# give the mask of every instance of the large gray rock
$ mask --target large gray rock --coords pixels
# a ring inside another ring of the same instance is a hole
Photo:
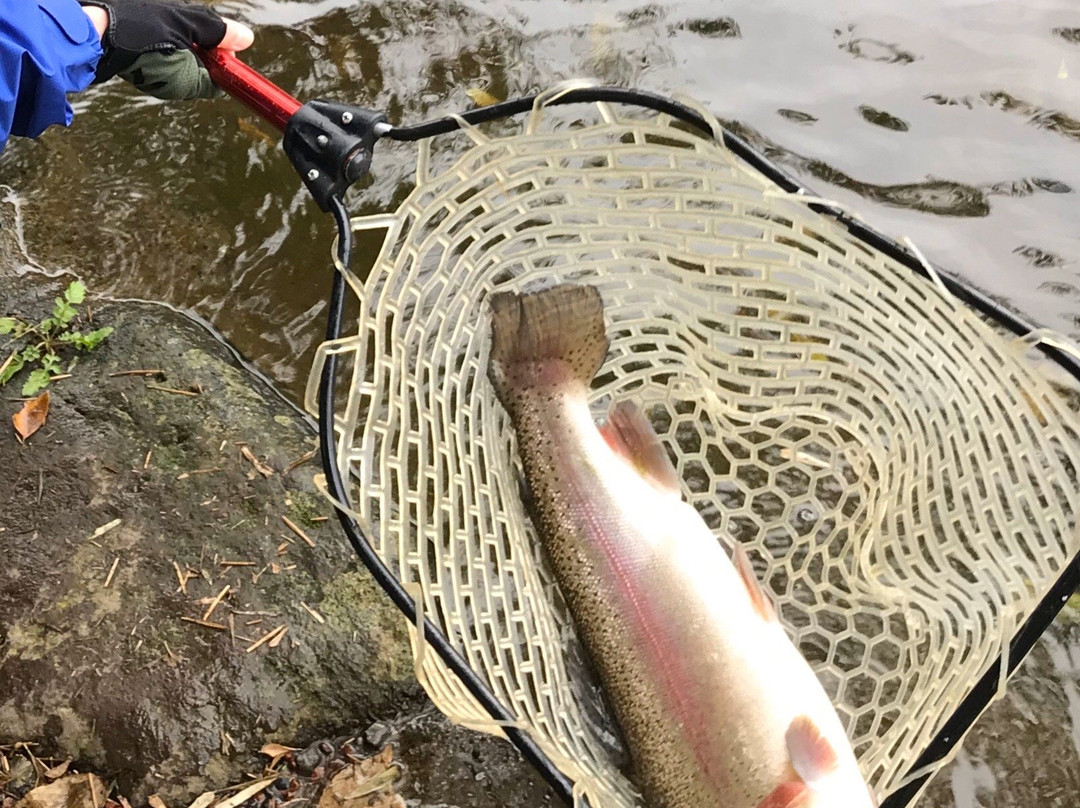
[[[51,388],[52,408],[46,425],[21,446],[9,422],[19,403],[4,401],[0,435],[0,743],[38,741],[41,754],[56,754],[115,777],[121,792],[138,802],[156,791],[171,805],[184,804],[202,791],[239,782],[266,762],[255,753],[268,740],[302,746],[322,736],[358,734],[377,719],[388,723],[411,776],[403,792],[431,802],[470,805],[539,804],[547,789],[506,743],[455,728],[433,713],[415,680],[403,619],[353,557],[332,514],[311,484],[315,461],[289,467],[317,447],[311,423],[250,371],[201,324],[165,306],[140,303],[93,305],[94,324],[114,326],[114,334]],[[0,284],[0,312],[37,317],[47,311],[58,287],[26,278]],[[228,627],[223,631],[180,619],[200,619],[226,584],[231,589],[208,620]],[[255,640],[281,624],[289,628],[279,645],[246,651]],[[240,453],[242,445],[273,472],[265,475]],[[282,522],[289,517],[314,543],[311,547]],[[161,369],[155,376],[109,375],[136,369]],[[95,531],[119,518],[119,525],[98,536]],[[177,573],[195,572],[180,589]],[[10,399],[19,391],[14,383],[3,390]]]

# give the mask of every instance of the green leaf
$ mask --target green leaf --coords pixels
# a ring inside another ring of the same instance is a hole
[[[0,375],[0,384],[5,384],[17,373],[24,367],[25,362],[20,354],[16,354],[11,361]]]
[[[88,351],[92,350],[113,332],[113,327],[107,326],[90,332],[83,336],[81,340],[81,347]]]
[[[86,286],[81,282],[77,280],[70,283],[64,294],[64,296],[68,303],[76,305],[80,304],[84,301],[86,293]]]
[[[66,331],[57,337],[58,341],[65,343],[70,343],[81,344],[82,336],[81,332],[77,331]]]
[[[18,319],[11,317],[0,318],[0,335],[9,334],[15,331],[18,326]]]
[[[24,384],[21,391],[22,396],[32,396],[47,387],[51,381],[51,377],[47,370],[40,369],[34,369]]]
[[[41,360],[41,367],[50,374],[55,374],[59,373],[61,368],[59,356],[55,353],[50,351]]]
[[[41,355],[41,350],[39,345],[29,345],[24,348],[22,352],[22,359],[28,362],[33,362],[39,359]]]
[[[72,321],[77,315],[77,310],[67,302],[59,298],[56,298],[53,313],[54,318],[58,321],[60,325],[66,325]]]

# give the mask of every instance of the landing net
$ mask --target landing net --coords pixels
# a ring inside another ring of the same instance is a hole
[[[865,774],[880,797],[895,790],[941,726],[997,658],[1076,552],[1080,443],[1076,417],[1033,360],[1029,344],[1006,337],[938,285],[852,237],[844,227],[747,166],[717,141],[711,141],[662,116],[598,104],[559,112],[547,106],[542,95],[528,121],[482,132],[463,124],[469,142],[441,137],[437,147],[458,146],[454,158],[421,143],[415,188],[394,215],[355,219],[353,229],[386,228],[385,242],[369,275],[345,274],[360,304],[356,334],[322,346],[306,398],[312,412],[322,363],[330,352],[346,365],[347,401],[336,420],[340,471],[352,484],[352,503],[377,552],[482,679],[595,808],[636,805],[636,793],[620,771],[620,747],[519,497],[520,467],[514,433],[486,378],[490,295],[494,289],[532,290],[563,282],[594,283],[602,293],[612,348],[590,395],[597,419],[623,398],[643,406],[676,463],[685,494],[725,546],[741,542],[778,605],[781,621],[837,705]],[[412,630],[421,681],[438,707],[453,719],[486,731],[500,730]]]

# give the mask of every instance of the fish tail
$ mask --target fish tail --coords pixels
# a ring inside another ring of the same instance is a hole
[[[512,412],[515,394],[521,390],[573,379],[587,386],[603,364],[609,345],[605,331],[601,296],[595,286],[564,284],[533,293],[498,292],[491,297],[492,323],[491,333],[492,343],[488,374],[502,405]]]

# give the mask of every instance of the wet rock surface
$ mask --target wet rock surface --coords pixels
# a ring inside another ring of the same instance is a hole
[[[400,792],[407,798],[452,805],[541,804],[547,790],[507,743],[451,726],[433,712],[414,678],[404,621],[355,559],[313,483],[315,435],[307,419],[246,368],[203,325],[163,305],[91,302],[94,325],[113,325],[115,333],[51,388],[52,408],[44,428],[20,445],[9,421],[19,403],[3,401],[0,445],[0,744],[35,742],[34,751],[100,773],[137,806],[156,792],[169,806],[186,805],[198,794],[245,781],[268,762],[257,751],[268,741],[301,747],[325,737],[379,737],[361,744],[394,743],[409,775]],[[47,311],[61,283],[25,277],[0,279],[0,311],[36,317]],[[309,775],[325,761],[301,760]],[[6,386],[5,398],[17,396],[17,385]]]

